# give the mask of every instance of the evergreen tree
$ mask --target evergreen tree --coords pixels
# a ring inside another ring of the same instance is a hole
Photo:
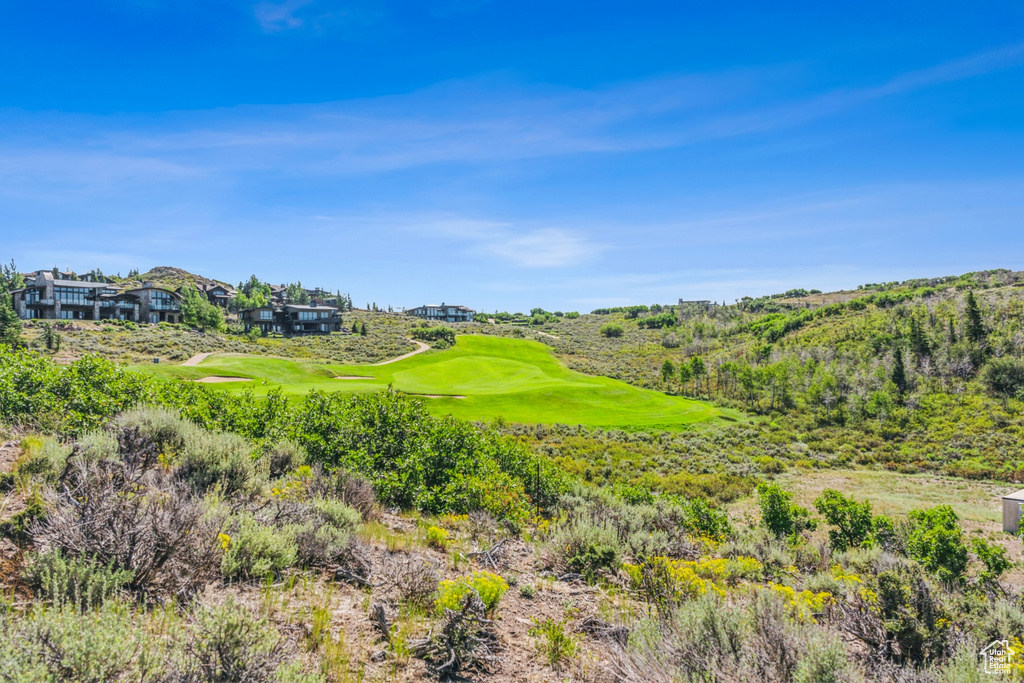
[[[357,321],[353,321],[351,331],[354,335],[359,333],[359,326]]]
[[[930,355],[930,346],[927,338],[924,333],[922,326],[919,322],[916,317],[911,317],[910,324],[910,339],[911,347],[916,358],[919,362],[924,357]]]
[[[901,349],[897,346],[894,356],[894,363],[891,378],[893,382],[896,386],[901,396],[906,392],[908,386],[906,372]]]
[[[966,300],[966,335],[973,343],[982,343],[985,339],[986,335],[982,321],[980,309],[972,291],[969,291]]]
[[[19,345],[22,328],[22,324],[11,304],[9,296],[5,293],[0,293],[0,345],[7,346],[13,348]]]
[[[360,328],[360,335],[362,336],[366,336],[367,332],[367,328],[365,322],[362,322]]]
[[[948,332],[948,340],[950,345],[954,345],[958,342],[956,331],[955,321],[952,315],[948,318],[948,324],[947,328]]]

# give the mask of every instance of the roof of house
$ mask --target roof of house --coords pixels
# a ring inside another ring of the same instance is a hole
[[[336,307],[325,305],[309,305],[287,304],[283,308],[297,310],[329,310],[338,311]]]
[[[1007,500],[1012,500],[1017,501],[1024,502],[1024,489],[1002,496],[1002,499]]]
[[[71,280],[55,279],[52,284],[56,287],[72,287],[98,289],[117,289],[118,287],[109,283],[97,282],[92,282],[77,280]]]
[[[439,308],[456,309],[468,311],[473,310],[468,307],[463,305],[455,305],[447,304],[441,303],[443,304],[426,304],[416,308]]]

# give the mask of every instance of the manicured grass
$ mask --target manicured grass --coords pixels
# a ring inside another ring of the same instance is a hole
[[[466,397],[424,399],[432,412],[467,419],[487,420],[500,416],[511,422],[581,424],[598,426],[679,429],[696,422],[741,419],[739,414],[696,401],[638,388],[610,378],[588,376],[570,370],[551,354],[549,347],[534,341],[462,334],[453,348],[442,351],[431,350],[392,364],[380,366],[354,366],[314,364],[271,358],[217,353],[196,367],[144,365],[138,369],[161,377],[187,379],[215,376],[249,377],[255,381],[209,385],[228,392],[253,391],[261,395],[277,387],[290,396],[302,396],[312,389],[348,392],[378,391],[388,386],[407,393]],[[336,376],[366,376],[367,380],[341,380]]]

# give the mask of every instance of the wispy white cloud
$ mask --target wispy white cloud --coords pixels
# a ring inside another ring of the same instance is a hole
[[[48,116],[43,123],[11,121],[0,135],[0,165],[17,166],[34,156],[34,163],[49,157],[53,171],[70,176],[77,170],[83,182],[90,183],[104,157],[112,168],[126,168],[126,159],[134,158],[151,170],[142,169],[136,179],[154,173],[154,179],[171,167],[224,175],[271,171],[282,176],[366,175],[440,164],[499,164],[534,158],[663,149],[786,129],[837,114],[873,100],[1024,63],[1024,43],[901,75],[877,86],[839,89],[815,96],[772,103],[762,84],[780,79],[786,69],[663,78],[587,90],[515,84],[499,77],[444,83],[405,94],[321,104],[234,108],[174,113],[157,117],[116,117]],[[301,26],[300,9],[314,10],[314,0],[288,0],[258,5],[260,18],[268,28]],[[91,164],[79,163],[86,154]]]
[[[516,266],[527,268],[561,268],[579,265],[595,258],[605,249],[602,245],[596,244],[582,235],[555,228],[544,228],[513,236],[504,236],[498,239],[485,241],[475,246],[474,250],[486,256],[492,256]]]
[[[384,16],[384,12],[366,0],[262,0],[253,7],[253,14],[263,31],[271,34],[294,29],[307,29],[322,30],[339,29],[344,30],[365,28]]]

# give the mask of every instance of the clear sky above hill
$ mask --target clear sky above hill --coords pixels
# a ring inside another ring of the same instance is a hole
[[[1024,268],[1024,2],[961,2],[559,2],[268,0],[121,0],[0,2],[0,257],[13,256],[22,269],[57,266],[114,273],[169,264],[235,282],[253,273],[273,282],[292,280],[351,292],[356,302],[410,306],[443,300],[481,308],[589,310],[600,305],[669,302],[681,297],[726,300],[798,287],[836,289],[871,281],[957,273],[989,267]]]

